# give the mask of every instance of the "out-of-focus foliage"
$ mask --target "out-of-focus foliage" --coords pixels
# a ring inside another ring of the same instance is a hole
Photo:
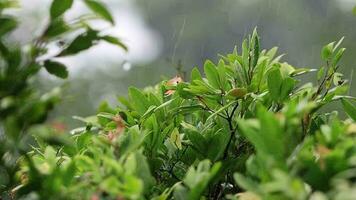
[[[328,44],[320,51],[324,65],[318,70],[303,68],[296,68],[281,60],[283,56],[278,56],[276,47],[269,50],[262,50],[259,37],[255,29],[252,34],[243,41],[241,48],[236,47],[232,53],[225,55],[216,63],[208,60],[204,65],[204,75],[196,68],[191,71],[190,81],[185,81],[179,76],[143,90],[132,87],[128,88],[128,98],[119,97],[120,106],[112,108],[105,103],[101,104],[96,115],[84,118],[74,117],[85,125],[71,131],[70,142],[59,145],[48,144],[45,140],[39,139],[30,152],[26,154],[27,159],[20,159],[21,169],[16,173],[22,181],[15,193],[16,197],[39,199],[190,199],[319,199],[355,199],[356,191],[355,179],[356,133],[354,97],[344,95],[348,90],[348,83],[337,70],[340,68],[339,61],[345,49],[340,47],[342,40]],[[336,111],[330,113],[322,111],[322,107],[334,101],[341,102],[350,119],[340,120]],[[299,80],[300,75],[314,73],[316,79],[315,83],[304,83]],[[34,129],[39,133],[46,130]]]
[[[111,16],[103,4],[97,1],[85,1],[94,13],[89,16],[79,16],[76,19],[69,21],[64,20],[64,14],[70,9],[74,2],[73,0],[54,0],[50,9],[50,18],[48,23],[40,35],[33,39],[31,43],[21,46],[8,39],[8,34],[16,29],[19,22],[16,18],[4,12],[7,9],[18,6],[17,2],[13,0],[1,0],[0,3],[0,199],[7,199],[12,195],[17,192],[18,178],[16,174],[19,169],[19,164],[20,160],[25,160],[29,163],[28,168],[32,175],[38,174],[33,159],[26,153],[34,142],[33,136],[38,140],[43,140],[47,144],[56,145],[69,144],[64,135],[59,134],[54,131],[38,124],[42,123],[46,120],[48,113],[60,99],[61,92],[61,88],[56,88],[44,94],[40,94],[33,84],[36,75],[42,68],[46,70],[51,74],[60,78],[68,78],[68,72],[65,65],[56,60],[64,56],[74,55],[93,46],[101,39],[119,46],[126,48],[118,39],[112,36],[103,34],[98,30],[92,29],[88,23],[92,19],[96,19],[101,18],[113,24]],[[57,52],[49,54],[48,50],[51,45],[57,46]],[[36,190],[35,185],[31,185],[28,191]],[[43,177],[39,177],[38,181],[44,181]],[[26,191],[25,187],[22,191]]]

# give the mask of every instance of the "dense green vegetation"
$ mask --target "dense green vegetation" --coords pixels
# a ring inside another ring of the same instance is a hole
[[[100,105],[97,115],[73,118],[82,122],[83,126],[66,133],[58,125],[50,127],[44,124],[47,114],[60,99],[60,89],[56,88],[47,94],[40,95],[32,83],[39,70],[43,68],[51,74],[65,79],[68,75],[66,68],[56,58],[75,54],[94,45],[101,39],[125,48],[119,39],[91,28],[87,22],[93,17],[82,16],[73,22],[63,21],[63,15],[73,4],[72,0],[54,0],[50,12],[51,20],[43,32],[33,43],[21,48],[7,43],[6,34],[16,28],[16,19],[1,12],[0,22],[7,25],[0,27],[0,168],[0,185],[1,199],[215,199],[297,199],[355,199],[356,195],[356,113],[355,98],[347,95],[348,83],[338,71],[345,48],[340,47],[343,39],[325,45],[321,51],[321,58],[325,64],[319,69],[296,68],[283,61],[276,48],[262,50],[256,29],[231,54],[221,55],[219,62],[205,61],[202,74],[197,67],[192,70],[189,77],[179,74],[173,78],[143,89],[132,87],[128,88],[128,97],[119,97],[120,106],[112,108],[105,102]],[[110,14],[98,0],[83,0],[98,18],[114,23]],[[332,102],[340,103],[349,118],[341,119],[336,111],[326,112],[322,109]],[[315,82],[303,83],[299,77],[311,73],[315,74]],[[48,45],[59,44],[60,50],[54,55],[47,55]],[[11,1],[0,1],[0,11],[12,5]],[[70,38],[73,33],[78,33],[74,38]]]

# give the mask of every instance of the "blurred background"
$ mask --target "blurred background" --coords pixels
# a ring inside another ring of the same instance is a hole
[[[345,79],[352,79],[353,72],[356,67],[356,17],[352,10],[356,5],[356,0],[196,0],[192,1],[184,0],[103,0],[114,15],[116,22],[116,26],[112,27],[108,24],[93,24],[119,37],[129,48],[128,52],[111,45],[104,43],[90,49],[74,57],[69,57],[62,60],[69,67],[70,79],[63,81],[42,72],[37,84],[44,92],[55,86],[64,86],[63,101],[52,114],[50,120],[58,120],[67,124],[69,128],[77,126],[76,121],[71,118],[73,115],[86,116],[94,114],[97,107],[103,100],[108,101],[113,106],[117,104],[117,96],[126,95],[128,86],[144,87],[155,84],[164,78],[169,78],[175,76],[178,68],[188,72],[195,66],[200,67],[207,58],[217,62],[218,54],[230,53],[236,44],[239,48],[243,39],[257,26],[261,39],[262,47],[268,49],[278,45],[280,54],[285,53],[284,60],[297,67],[319,68],[322,63],[320,57],[320,51],[323,45],[345,36],[343,46],[347,48],[340,71],[346,75]],[[48,8],[50,4],[50,0],[21,0],[21,8],[12,12],[20,17],[21,27],[10,37],[24,44],[40,33],[49,17]],[[84,6],[77,1],[67,17],[86,11]],[[352,81],[350,92],[356,96],[356,84]],[[312,80],[312,75],[305,78]]]

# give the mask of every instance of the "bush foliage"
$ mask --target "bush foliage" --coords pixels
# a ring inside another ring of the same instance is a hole
[[[24,53],[19,49],[10,50],[1,41],[1,86],[0,101],[2,134],[0,152],[0,190],[3,199],[160,199],[234,199],[249,200],[270,199],[321,200],[332,199],[343,200],[356,198],[356,115],[355,98],[347,95],[348,83],[337,70],[340,66],[340,61],[345,49],[340,47],[342,40],[328,44],[322,48],[321,57],[324,63],[320,69],[297,68],[281,61],[282,57],[277,55],[277,47],[262,51],[259,37],[256,30],[243,42],[241,48],[235,48],[231,54],[220,56],[219,62],[206,61],[203,67],[203,76],[198,68],[192,69],[190,77],[178,76],[142,90],[134,87],[128,88],[128,97],[118,97],[120,105],[113,108],[103,102],[94,116],[74,118],[83,122],[83,126],[73,130],[68,134],[37,124],[43,122],[48,111],[58,99],[50,93],[38,98],[28,84],[29,79],[43,66],[50,73],[63,78],[68,77],[64,65],[57,62],[53,58],[75,54],[92,46],[99,40],[105,40],[123,46],[117,38],[100,34],[81,20],[85,31],[70,42],[55,56],[44,60],[38,59],[46,49],[47,42],[58,41],[57,34],[74,30],[70,28],[57,32],[60,25],[67,25],[62,18],[64,12],[71,7],[72,1],[60,1],[61,6],[53,7],[58,1],[53,2],[51,10],[51,22],[36,44],[29,60],[19,61]],[[85,0],[87,4],[99,17],[112,23],[112,16],[99,1]],[[326,112],[323,108],[332,102],[340,102],[348,118],[344,120],[339,117],[337,111]],[[314,72],[316,79],[315,83],[304,83],[298,77]],[[47,35],[49,27],[55,27],[54,36]],[[0,34],[10,31],[1,28]],[[10,87],[7,81],[16,81]],[[37,70],[28,72],[32,68]]]

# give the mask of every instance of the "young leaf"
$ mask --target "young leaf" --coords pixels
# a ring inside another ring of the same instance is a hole
[[[247,89],[245,88],[234,88],[230,90],[229,91],[226,95],[227,96],[238,99],[243,98],[247,93]]]
[[[61,63],[49,60],[47,60],[44,62],[44,66],[47,71],[47,72],[60,78],[64,79],[68,77],[68,72],[66,66]]]
[[[89,29],[88,31],[78,36],[70,43],[68,47],[63,50],[58,56],[67,56],[71,55],[76,54],[84,50],[88,49],[94,45],[96,41],[97,41],[100,39],[97,34],[98,34],[98,32],[94,30]]]
[[[237,102],[238,101],[232,101],[230,102],[219,109],[209,116],[206,120],[207,122],[211,119],[212,119],[220,113],[227,109],[228,108],[233,104]]]
[[[351,101],[345,99],[341,99],[342,104],[345,111],[350,117],[351,118],[355,121],[356,121],[356,106],[350,102]]]
[[[191,82],[193,83],[194,80],[198,80],[203,81],[202,77],[201,76],[200,72],[198,68],[194,67],[191,72]]]
[[[247,40],[244,40],[242,44],[242,63],[240,63],[242,67],[245,79],[247,80],[248,79],[248,75],[247,71],[249,60],[248,61],[249,55],[249,51],[248,44]]]
[[[52,20],[55,19],[60,16],[64,13],[69,9],[71,8],[73,4],[73,0],[54,0],[51,5],[50,10],[50,15]]]
[[[338,44],[334,45],[333,52],[340,46],[343,41],[345,37],[343,37],[336,43]]]
[[[339,49],[339,50],[333,58],[332,61],[332,66],[336,66],[340,60],[343,55],[345,50],[347,49],[344,48],[343,48]]]
[[[252,43],[253,47],[253,51],[252,62],[251,60],[252,64],[252,69],[256,67],[259,57],[260,50],[260,46],[259,37],[257,33],[257,28],[255,28],[253,32],[252,38],[253,44]]]
[[[261,124],[260,123],[261,127],[260,137],[262,137],[262,141],[264,142],[267,148],[267,151],[266,151],[262,149],[265,153],[269,153],[273,156],[278,159],[283,157],[285,152],[284,145],[284,138],[286,137],[277,119],[274,115],[274,114],[268,111],[267,110],[267,109],[262,106],[260,106],[257,110],[257,114]],[[255,148],[258,149],[258,147]]]
[[[250,179],[239,173],[235,173],[233,177],[234,177],[235,182],[242,188],[246,190],[248,190],[252,191],[258,189],[257,186],[258,188],[258,183],[255,182],[251,179]]]
[[[293,89],[295,85],[296,81],[293,78],[287,77],[283,80],[281,87],[280,94],[281,100],[283,100],[288,97],[288,96]]]
[[[219,89],[220,84],[218,83],[220,82],[219,75],[217,69],[213,63],[211,61],[207,60],[204,65],[204,71],[207,78],[209,82],[214,88]]]
[[[47,28],[44,33],[44,36],[47,38],[52,38],[58,36],[67,32],[71,30],[72,30],[70,26],[62,19],[64,18],[57,18],[54,20],[52,20]]]
[[[316,69],[302,68],[297,68],[299,69],[295,69],[290,75],[291,77],[292,75],[292,77],[301,75],[311,72],[317,71]]]
[[[129,90],[129,96],[132,103],[137,112],[141,115],[143,115],[147,110],[150,106],[150,105],[147,99],[143,93],[138,89],[134,87],[130,87]]]
[[[181,122],[182,125],[185,129],[185,134],[192,143],[202,155],[205,155],[205,151],[207,146],[208,145],[206,140],[200,132],[193,126],[185,122]]]
[[[124,44],[117,38],[112,36],[108,36],[108,35],[106,36],[102,36],[101,39],[104,40],[105,40],[105,41],[118,46],[122,48],[126,51],[128,51],[128,47]]]
[[[269,72],[267,79],[267,83],[269,91],[269,92],[271,95],[272,99],[277,100],[279,100],[280,95],[280,91],[282,84],[282,77],[279,69],[277,68]]]
[[[274,47],[270,49],[266,54],[266,57],[267,55],[270,59],[271,61],[273,59],[276,54],[278,50],[278,47]]]
[[[181,140],[179,132],[177,128],[175,128],[174,130],[173,128],[172,134],[171,132],[170,139],[171,143],[175,145],[180,151],[182,148]]]
[[[218,74],[219,78],[219,85],[221,89],[228,89],[226,88],[230,85],[228,83],[227,85],[226,72],[225,65],[223,60],[221,59],[218,64],[217,67]]]
[[[114,21],[112,16],[104,4],[99,1],[95,0],[84,0],[85,4],[94,12],[99,16],[106,20],[107,21],[114,25]]]
[[[317,79],[319,82],[324,75],[325,68],[323,67],[322,67],[318,70],[317,75]]]
[[[326,45],[322,48],[321,55],[322,59],[326,61],[327,60],[330,58],[333,52],[334,42],[332,42]]]

